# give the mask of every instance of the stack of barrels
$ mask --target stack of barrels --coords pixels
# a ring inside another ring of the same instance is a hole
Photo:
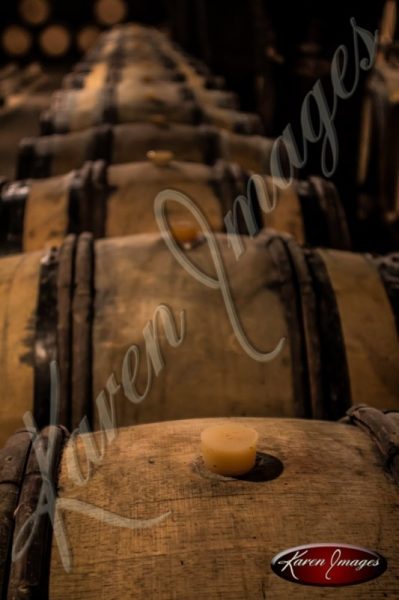
[[[271,160],[275,141],[263,137],[258,117],[239,111],[237,98],[201,63],[184,54],[165,34],[148,27],[128,25],[107,32],[68,77],[41,121],[43,136],[21,142],[17,182],[1,182],[0,259],[0,444],[0,590],[3,598],[131,598],[287,598],[290,590],[266,568],[274,553],[314,537],[323,541],[338,537],[351,544],[355,534],[364,546],[378,538],[379,550],[394,564],[398,533],[393,507],[398,501],[398,421],[395,412],[399,407],[399,255],[376,256],[352,253],[345,213],[333,184],[320,178],[272,178]],[[239,479],[210,474],[197,456],[200,430],[224,418],[255,427],[261,436],[256,470]],[[373,587],[377,599],[394,591],[395,574],[389,573]],[[297,504],[309,508],[300,519]],[[369,527],[370,510],[379,516]],[[347,511],[348,498],[357,510]]]

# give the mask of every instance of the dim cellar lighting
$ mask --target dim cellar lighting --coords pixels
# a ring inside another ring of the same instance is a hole
[[[95,6],[95,14],[97,19],[101,24],[110,26],[122,22],[126,18],[127,14],[127,7],[126,3],[122,0],[98,0]]]
[[[5,51],[12,56],[21,56],[28,53],[32,45],[32,36],[28,30],[18,25],[11,25],[3,31],[2,40],[2,44]]]
[[[19,6],[19,11],[21,16],[28,24],[36,26],[44,23],[48,20],[51,11],[49,3],[45,0],[22,0]]]
[[[60,25],[51,25],[42,32],[39,39],[40,46],[43,52],[49,56],[58,57],[67,53],[71,43],[71,38],[70,34],[66,28]]]

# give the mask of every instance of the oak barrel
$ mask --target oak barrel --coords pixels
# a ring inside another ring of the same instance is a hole
[[[55,504],[56,526],[51,534],[48,514],[36,516],[37,529],[25,551],[10,567],[7,598],[14,599],[23,587],[29,589],[32,597],[83,600],[100,596],[106,600],[125,598],[194,599],[224,598],[231,600],[268,597],[278,600],[294,597],[303,600],[327,597],[320,587],[295,585],[276,576],[269,565],[277,553],[309,542],[354,544],[377,552],[387,560],[388,568],[383,576],[371,582],[339,589],[339,596],[345,600],[394,598],[397,591],[397,580],[399,531],[396,510],[399,498],[398,415],[361,407],[351,410],[345,423],[283,419],[236,419],[232,421],[257,429],[259,436],[256,467],[245,476],[238,478],[225,477],[207,472],[200,456],[200,436],[203,429],[231,419],[201,419],[145,425],[122,429],[112,438],[102,431],[65,440],[65,434],[57,428],[50,428],[40,434],[30,452],[14,526],[13,548],[16,553],[24,548],[23,526],[37,505],[43,479],[34,453],[54,442],[50,457],[50,483],[58,492]]]
[[[153,215],[153,205],[156,195],[165,188],[176,189],[188,194],[204,212],[213,230],[220,231],[233,226],[243,233],[253,233],[263,226],[293,235],[299,242],[317,246],[349,250],[351,245],[345,214],[334,186],[328,181],[314,177],[304,181],[295,181],[283,190],[272,183],[272,179],[266,176],[263,183],[265,194],[248,184],[250,175],[234,164],[211,160],[220,153],[234,154],[234,143],[230,152],[227,132],[221,137],[211,128],[202,127],[194,130],[196,144],[192,145],[191,128],[180,126],[167,128],[143,124],[126,130],[124,126],[97,130],[24,142],[20,163],[23,173],[33,151],[39,153],[34,159],[39,174],[44,175],[52,166],[61,171],[66,167],[90,157],[90,151],[112,158],[121,164],[106,166],[106,162],[88,163],[80,170],[44,179],[21,181],[3,185],[0,197],[2,224],[0,231],[0,252],[31,251],[60,244],[67,233],[93,232],[96,238],[118,236],[159,231]],[[192,160],[204,158],[215,164],[209,166],[194,162],[182,162],[174,159],[169,147],[178,148],[178,154]],[[259,158],[271,150],[273,141],[255,137]],[[265,202],[264,195],[273,198],[273,189],[277,192],[277,204],[274,210],[265,214],[261,209]],[[122,163],[133,152],[129,137],[136,140],[137,163]],[[177,206],[170,216],[175,224],[187,220]],[[143,162],[145,150],[157,146],[157,151],[146,152],[152,161]],[[250,193],[251,204],[240,203],[245,194]],[[50,151],[55,149],[55,156],[51,158]]]
[[[149,80],[166,81],[182,81],[184,78],[179,73],[172,69],[168,69],[154,60],[147,60],[135,64],[131,64],[116,68],[103,62],[87,67],[83,64],[77,65],[73,71],[64,79],[63,86],[66,89],[97,89],[108,83],[113,83],[127,79],[135,80],[140,82]]]
[[[88,163],[80,170],[63,175],[37,180],[23,180],[3,185],[0,191],[0,210],[2,219],[0,231],[0,252],[6,254],[22,251],[33,251],[60,245],[67,234],[90,231],[99,237],[159,231],[154,216],[153,205],[156,195],[167,187],[187,193],[203,212],[214,230],[224,230],[223,218],[243,188],[247,176],[240,170],[220,160],[213,166],[175,161],[169,151],[149,152],[150,161],[108,166],[104,162]],[[182,224],[186,226],[191,217],[176,205],[168,213],[173,225]]]
[[[260,136],[245,136],[207,125],[192,126],[186,124],[161,122],[159,123],[128,123],[114,126],[106,125],[78,132],[33,138],[27,138],[21,141],[19,153],[17,175],[18,179],[49,177],[53,175],[60,175],[81,167],[86,160],[104,160],[112,165],[144,160],[149,150],[171,150],[178,160],[213,164],[218,158],[239,164],[245,170],[261,174],[270,174],[270,158],[274,140]]]
[[[115,396],[115,417],[118,425],[182,418],[217,416],[288,416],[336,419],[352,404],[365,401],[379,408],[398,408],[399,308],[398,297],[399,265],[396,255],[381,262],[368,256],[336,251],[301,249],[291,237],[262,232],[258,237],[245,239],[245,251],[238,262],[231,247],[232,238],[218,233],[215,238],[224,266],[213,261],[207,242],[198,238],[180,248],[186,260],[214,279],[216,264],[225,271],[232,304],[207,280],[197,280],[179,264],[158,234],[149,234],[97,241],[94,247],[87,233],[78,239],[69,236],[59,250],[19,255],[0,259],[0,325],[1,335],[0,372],[3,383],[0,406],[2,442],[18,427],[24,412],[32,409],[40,426],[48,423],[50,379],[49,364],[56,359],[60,364],[62,424],[75,427],[86,414],[96,422],[95,406],[101,403],[105,389],[112,389]],[[280,351],[269,363],[256,352],[269,353],[280,347]]]
[[[106,84],[116,84],[124,82],[129,82],[137,84],[156,82],[185,81],[188,88],[192,91],[194,96],[199,103],[214,105],[222,108],[239,109],[239,103],[237,95],[230,91],[215,89],[207,89],[209,82],[203,79],[195,82],[185,76],[183,72],[177,70],[167,69],[155,61],[146,60],[136,64],[124,66],[120,68],[102,63],[95,64],[92,69],[82,73],[73,73],[67,76],[64,81],[64,89],[73,89],[98,90]]]
[[[264,179],[269,198],[273,198],[273,189],[276,193],[276,207],[272,212],[264,214],[262,220],[264,226],[283,232],[291,234],[299,243],[311,246],[333,248],[343,250],[350,250],[352,245],[346,216],[336,188],[331,182],[319,177],[310,177],[305,180],[293,180],[291,184],[279,188],[276,184],[277,180],[267,175]]]
[[[192,99],[189,89],[179,84],[165,83],[161,85],[145,84],[139,86],[127,81],[115,86],[111,85],[105,86],[99,90],[63,90],[55,94],[50,109],[42,115],[41,124],[43,134],[77,131],[105,123],[121,123],[153,120],[161,117],[172,122],[197,123],[201,117],[199,107]]]

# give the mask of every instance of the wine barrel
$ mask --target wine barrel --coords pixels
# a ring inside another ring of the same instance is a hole
[[[223,218],[244,186],[245,174],[238,169],[233,169],[221,160],[213,166],[175,161],[171,153],[159,151],[148,155],[152,158],[148,161],[107,167],[103,162],[88,163],[79,171],[73,171],[68,174],[39,180],[23,180],[9,184],[4,183],[0,196],[1,225],[0,234],[0,250],[4,253],[23,251],[27,252],[60,245],[68,233],[91,231],[99,237],[159,231],[153,213],[153,205],[156,195],[165,188],[178,189],[189,195],[205,214],[213,230],[223,230]],[[169,216],[173,225],[190,220],[185,211],[176,206],[170,211]]]
[[[342,250],[350,250],[352,245],[346,216],[337,191],[335,187],[331,182],[319,177],[311,177],[306,180],[294,180],[290,186],[282,188],[278,188],[271,177],[265,177],[266,188],[271,199],[274,189],[277,193],[276,202],[276,208],[271,212],[263,215],[263,225],[276,230],[289,233],[301,244],[307,244],[311,246],[332,248]]]
[[[260,136],[246,136],[204,125],[196,127],[184,124],[160,122],[158,123],[134,123],[94,128],[79,132],[34,138],[28,138],[21,141],[18,160],[17,176],[19,179],[32,177],[37,178],[63,174],[70,170],[80,168],[86,160],[104,160],[112,165],[144,160],[150,150],[171,150],[178,160],[200,162],[211,164],[221,159],[238,164],[247,171],[262,174],[270,174],[270,158],[274,140]]]
[[[371,583],[340,589],[341,598],[364,600],[365,594],[376,599],[396,597],[399,533],[395,507],[399,501],[397,444],[398,414],[386,414],[363,406],[349,413],[348,422],[340,423],[286,419],[235,419],[231,422],[255,428],[259,435],[257,461],[254,469],[245,476],[236,478],[217,475],[207,470],[200,455],[200,435],[205,428],[231,421],[220,419],[201,419],[146,425],[122,429],[97,460],[89,452],[89,446],[100,448],[106,443],[104,431],[66,441],[64,431],[51,427],[38,435],[37,448],[47,448],[50,438],[55,444],[51,456],[51,483],[58,492],[54,510],[59,520],[51,536],[49,514],[37,514],[37,528],[26,552],[9,569],[8,598],[15,598],[23,585],[38,596],[59,600],[69,597],[79,600],[100,595],[105,600],[133,597],[140,599],[155,597],[164,600],[172,598],[270,598],[281,600],[293,595],[300,600],[328,596],[318,588],[293,584],[276,576],[269,565],[276,554],[309,541],[355,545],[378,552],[390,565],[385,574]],[[13,543],[15,550],[23,550],[22,528],[38,503],[41,486],[44,482],[33,447],[30,453],[14,523]],[[348,511],[348,502],[357,508]]]
[[[399,400],[398,292],[399,268],[397,257],[392,260],[390,277],[371,257],[337,251],[313,250],[304,252],[291,238],[262,231],[258,237],[245,239],[245,252],[238,262],[231,248],[231,238],[219,233],[216,238],[234,305],[248,345],[259,352],[272,352],[284,338],[282,349],[271,362],[259,362],[244,350],[243,340],[232,326],[221,291],[203,284],[180,266],[159,235],[151,234],[101,240],[92,247],[89,235],[82,235],[77,243],[69,236],[59,250],[24,254],[0,259],[0,327],[1,335],[0,372],[3,384],[0,399],[0,444],[20,425],[23,414],[30,409],[41,427],[49,423],[50,362],[57,359],[60,365],[61,424],[75,428],[86,414],[96,428],[102,426],[95,407],[103,402],[105,389],[114,391],[117,426],[173,419],[218,416],[270,416],[338,419],[349,406],[365,400],[378,408],[398,408]],[[216,271],[207,243],[198,237],[181,248],[186,259],[208,275]],[[182,331],[181,311],[185,312],[185,327]]]
[[[116,85],[125,83],[134,84],[153,84],[165,81],[185,81],[185,76],[177,71],[163,68],[155,62],[147,61],[136,65],[123,67],[119,69],[114,67],[108,67],[103,63],[98,64],[90,71],[85,74],[72,74],[66,77],[64,84],[64,89],[73,89],[98,90],[107,84],[111,84]],[[187,88],[192,90],[193,95],[200,105],[202,104],[237,110],[239,106],[238,96],[233,92],[221,90],[192,87],[190,81],[186,81]]]
[[[92,69],[86,69],[82,71],[77,70],[73,72],[64,79],[64,89],[98,89],[109,83],[117,83],[126,80],[137,81],[140,83],[150,83],[154,81],[180,81],[184,80],[183,76],[174,70],[166,68],[155,61],[151,61],[147,60],[136,64],[116,68],[105,63],[99,63],[94,65]]]
[[[37,63],[31,63],[26,67],[20,69],[6,77],[0,80],[0,94],[6,99],[11,95],[20,92],[24,92],[24,89],[39,80],[44,75],[41,66]]]
[[[274,185],[270,177],[265,176],[265,189],[270,199],[275,188],[277,194],[276,209],[265,214],[261,212],[262,200],[257,189],[250,187],[250,205],[246,213],[238,199],[245,192],[250,176],[236,165],[208,160],[222,150],[216,132],[205,127],[194,129],[196,140],[185,127],[158,130],[149,124],[134,127],[132,141],[136,141],[137,163],[121,163],[130,153],[134,143],[129,143],[125,127],[111,129],[103,128],[90,133],[84,132],[66,136],[62,154],[52,164],[50,150],[60,144],[57,136],[38,139],[40,153],[35,163],[41,175],[52,166],[73,166],[73,161],[90,157],[90,151],[101,152],[108,158],[113,155],[119,164],[106,167],[106,162],[95,165],[88,164],[80,171],[45,179],[4,184],[0,199],[3,222],[0,249],[4,252],[31,251],[54,245],[59,245],[68,232],[92,231],[96,237],[110,237],[158,231],[152,208],[156,195],[165,188],[177,189],[186,193],[202,208],[212,228],[217,231],[224,229],[223,220],[231,215],[233,224],[236,217],[239,231],[246,233],[263,226],[292,234],[300,243],[340,249],[351,249],[351,243],[346,219],[335,187],[329,182],[315,177],[305,181],[296,181],[283,190]],[[193,160],[204,158],[213,163],[213,168],[194,162],[176,162],[168,147],[178,147],[178,154]],[[179,209],[169,216],[174,222],[187,220]],[[146,152],[152,161],[142,162],[146,147],[158,147],[157,151]],[[28,140],[24,148],[25,158],[28,162],[32,146]],[[270,151],[271,141],[259,139],[264,149]],[[144,143],[139,145],[139,136],[144,134]],[[174,135],[174,144],[169,143]]]
[[[164,66],[179,72],[185,78],[192,88],[210,88],[221,89],[225,86],[223,78],[213,76],[204,64],[190,56],[185,54],[183,50],[175,47],[172,43],[163,36],[156,35],[151,31],[147,37],[139,40],[129,40],[128,45],[122,37],[107,37],[105,46],[98,43],[94,50],[86,56],[82,62],[75,68],[78,70],[89,71],[101,62],[113,68],[122,68],[130,65],[134,62],[140,64],[150,59]]]
[[[91,226],[88,212],[90,208],[85,191],[88,178],[88,169],[83,168],[80,172],[72,172],[62,176],[39,180],[18,181],[13,183],[4,183],[1,190],[0,211],[1,218],[0,235],[0,253],[9,254],[23,251],[28,252],[60,245],[70,231],[81,231]]]
[[[175,161],[172,152],[153,151],[149,153],[149,160],[145,162],[130,163],[123,165],[107,165],[99,163],[93,168],[93,181],[95,201],[92,208],[93,222],[93,231],[96,237],[108,237],[123,236],[137,233],[158,232],[159,228],[155,220],[153,205],[157,194],[166,189],[176,189],[188,195],[191,199],[203,212],[212,230],[221,231],[224,227],[223,218],[244,186],[245,174],[239,170],[234,169],[227,163],[220,161],[213,166]],[[190,214],[181,206],[174,204],[169,211],[169,217],[171,224],[185,223],[192,220]]]
[[[110,64],[116,65],[136,63],[149,60],[153,60],[171,68],[177,65],[167,54],[163,52],[153,40],[131,40],[129,44],[124,43],[123,40],[113,39],[109,39],[102,45],[97,45],[88,53],[84,57],[84,62],[90,65],[94,65],[100,62],[106,62]]]
[[[172,150],[177,160],[214,164],[218,158],[224,158],[219,150],[217,130],[203,125],[196,127],[184,124],[154,123],[135,123],[111,126],[102,126],[79,132],[34,138],[22,140],[19,153],[17,175],[18,179],[47,177],[64,174],[71,170],[80,168],[88,160],[103,160],[110,164],[122,164],[135,161],[143,161],[150,150]],[[270,147],[272,141],[268,140]]]
[[[209,105],[207,105],[202,107],[205,121],[219,128],[242,134],[253,135],[261,135],[263,132],[263,128],[260,117],[255,114],[232,110]]]
[[[82,130],[105,123],[121,123],[158,120],[161,118],[172,122],[195,123],[199,122],[201,115],[198,105],[190,99],[191,95],[188,89],[183,86],[178,86],[174,83],[158,85],[136,85],[123,82],[116,86],[107,86],[100,90],[64,90],[54,95],[52,106],[41,118],[42,134],[59,133]]]

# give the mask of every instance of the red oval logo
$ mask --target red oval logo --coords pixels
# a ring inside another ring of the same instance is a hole
[[[283,551],[274,557],[271,564],[272,570],[280,577],[291,582],[304,585],[335,587],[353,585],[367,582],[378,577],[384,573],[387,568],[387,560],[377,552],[368,550],[364,548],[343,544],[312,544],[300,546]]]

